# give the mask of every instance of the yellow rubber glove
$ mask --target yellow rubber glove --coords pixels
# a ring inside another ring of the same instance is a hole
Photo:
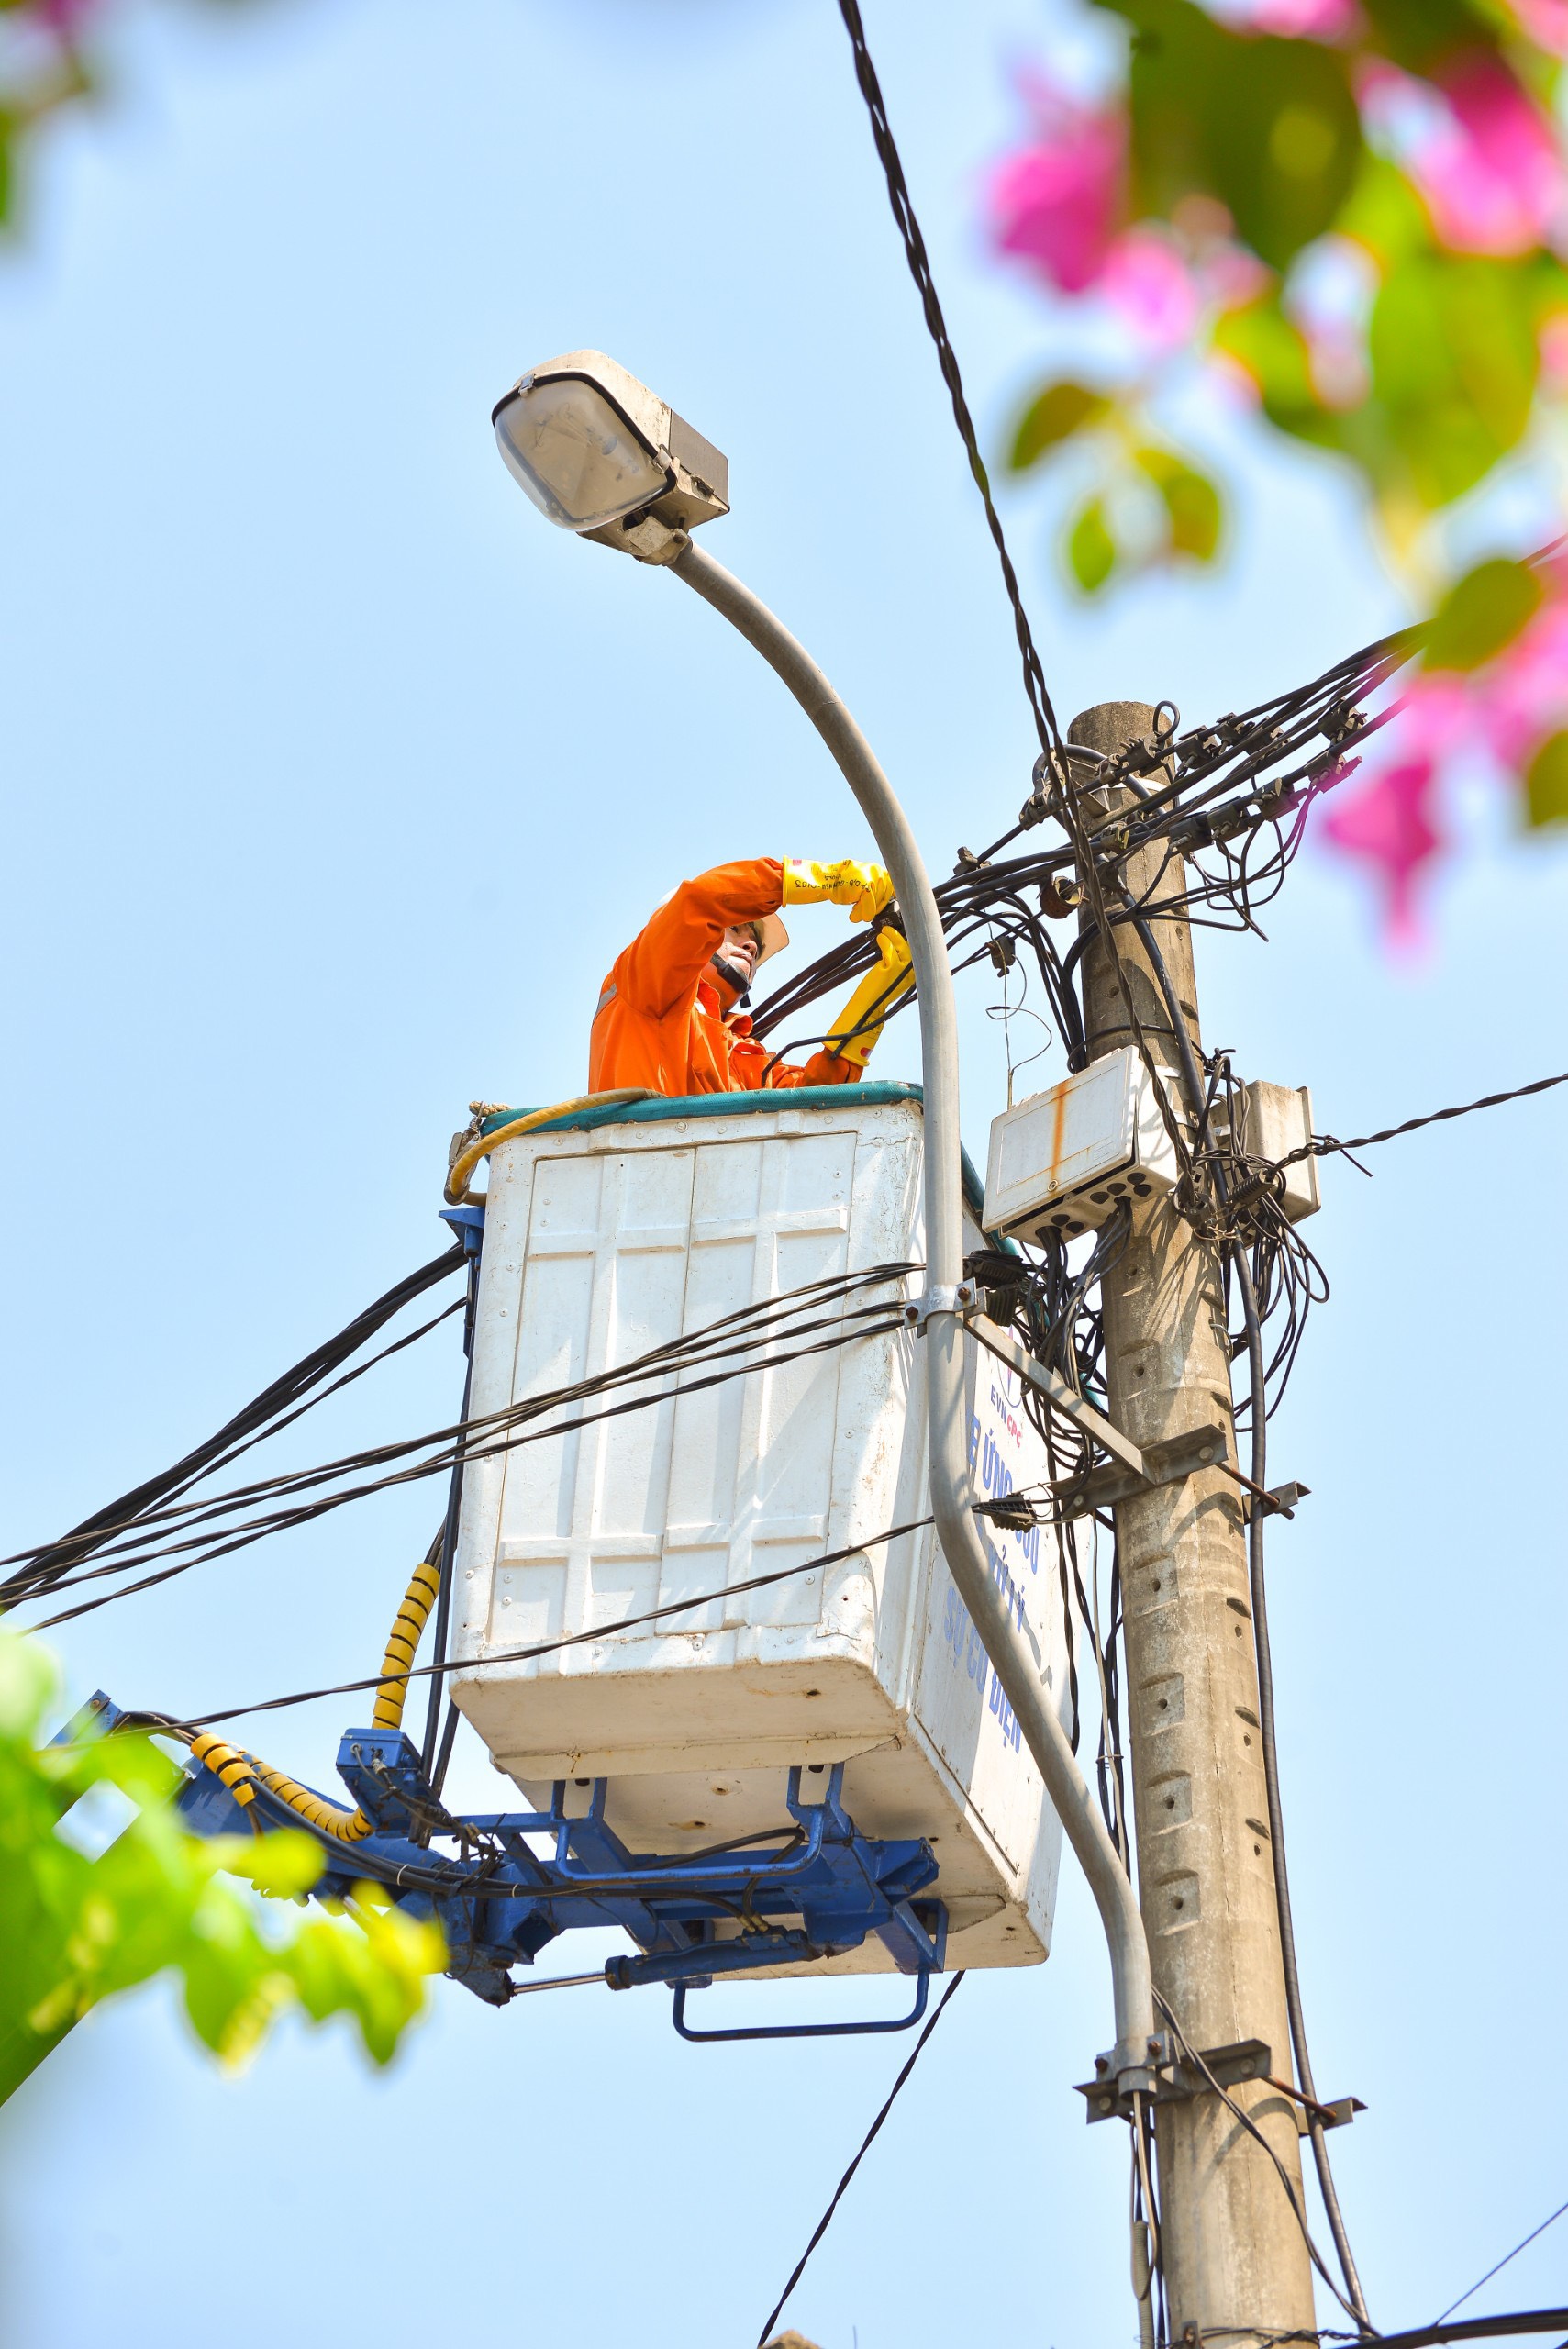
[[[825,1049],[862,1069],[876,1043],[888,1017],[914,983],[909,946],[903,934],[889,925],[877,935],[878,963],[854,991],[825,1042]]]
[[[851,859],[825,863],[795,859],[783,860],[783,905],[826,902],[850,907],[851,921],[870,922],[893,901],[894,890],[890,875],[879,865]]]

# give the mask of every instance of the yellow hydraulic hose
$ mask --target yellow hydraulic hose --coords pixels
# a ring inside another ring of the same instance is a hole
[[[195,1759],[217,1776],[243,1809],[254,1804],[254,1767],[250,1757],[226,1742],[205,1732],[192,1738],[190,1749]]]
[[[357,1842],[374,1832],[374,1823],[357,1808],[351,1811],[324,1800],[286,1776],[248,1754],[255,1780],[318,1832],[346,1843]]]
[[[382,1671],[401,1676],[384,1681],[377,1692],[372,1723],[377,1729],[398,1729],[401,1725],[407,1690],[406,1674],[412,1664],[419,1640],[439,1591],[439,1566],[426,1559],[416,1568],[386,1643]]]
[[[204,1732],[192,1739],[191,1751],[196,1761],[216,1774],[243,1809],[253,1805],[258,1783],[319,1832],[342,1842],[356,1842],[374,1832],[374,1824],[358,1807],[351,1811],[323,1799],[249,1753]],[[439,1588],[439,1567],[426,1559],[415,1570],[387,1640],[382,1670],[387,1675],[377,1691],[373,1720],[377,1729],[400,1728],[407,1688],[406,1675]]]
[[[467,1183],[481,1162],[498,1146],[553,1119],[590,1108],[615,1104],[632,1103],[658,1097],[650,1088],[629,1087],[597,1092],[517,1115],[488,1134],[480,1134],[463,1143],[450,1165],[444,1195],[449,1204],[460,1205],[468,1198]]]

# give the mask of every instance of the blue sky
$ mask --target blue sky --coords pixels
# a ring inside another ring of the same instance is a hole
[[[295,4],[235,15],[150,7],[122,19],[106,98],[43,152],[25,241],[0,267],[0,387],[9,803],[6,1470],[17,1542],[46,1537],[172,1457],[436,1246],[445,1146],[472,1097],[548,1101],[582,1085],[588,1019],[606,961],[675,877],[734,853],[861,853],[870,845],[817,742],[749,651],[675,584],[548,530],[500,468],[487,411],[528,361],[586,343],[614,351],[729,454],[735,512],[706,541],[802,634],[862,718],[937,868],[1013,818],[1034,750],[995,567],[896,243],[831,0]],[[1370,2108],[1334,2147],[1373,2313],[1385,2329],[1435,2313],[1568,2193],[1546,2080],[1561,1964],[1561,1328],[1568,1268],[1556,1205],[1568,1118],[1555,1095],[1329,1167],[1313,1241],[1331,1275],[1270,1453],[1313,1497],[1273,1542],[1273,1616],[1296,1906],[1319,2086]],[[239,2081],[210,2069],[161,1988],[96,2018],[18,2096],[0,2128],[6,2338],[31,2349],[110,2327],[128,2349],[202,2328],[238,2349],[495,2321],[562,2343],[749,2343],[901,2057],[896,2043],[699,2051],[674,2040],[662,1998],[564,1994],[494,2014],[451,1987],[389,2076],[372,2077],[342,2038],[287,2028]],[[1085,2130],[1070,2086],[1110,2036],[1106,1976],[1090,1905],[1069,1869],[1050,1965],[966,1983],[790,2310],[823,2349],[1132,2340],[1120,2132]],[[1254,1074],[1312,1085],[1320,1126],[1349,1134],[1559,1066],[1563,852],[1518,845],[1506,811],[1478,796],[1420,970],[1390,970],[1353,881],[1308,855],[1258,941],[1200,941],[1206,1032]],[[1207,427],[1211,451],[1245,495],[1228,569],[1085,612],[1058,584],[1047,496],[1014,495],[1006,509],[1058,706],[1135,695],[1215,715],[1308,677],[1404,613],[1337,475],[1232,419]],[[193,1712],[367,1669],[430,1509],[399,1496],[88,1619],[60,1639],[73,1688]],[[985,262],[974,228],[978,173],[1011,129],[1010,64],[1069,36],[1066,5],[872,7],[869,29],[987,445],[1061,347],[1040,305]],[[346,1397],[298,1458],[450,1417],[460,1367],[445,1334]],[[965,1130],[978,1156],[1005,1078],[981,981],[965,996]],[[1490,2287],[1483,2307],[1568,2298],[1568,2223]],[[342,1721],[328,1705],[275,1722],[276,1758],[321,1782]],[[915,1074],[897,1029],[881,1065]]]

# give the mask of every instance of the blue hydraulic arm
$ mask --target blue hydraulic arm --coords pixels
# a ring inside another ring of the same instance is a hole
[[[924,2012],[929,1976],[945,1963],[946,1918],[940,1902],[918,1898],[936,1879],[937,1861],[924,1839],[884,1841],[862,1836],[842,1806],[843,1764],[833,1766],[820,1800],[803,1800],[801,1769],[789,1770],[784,1802],[792,1826],[725,1853],[666,1854],[630,1852],[606,1822],[608,1780],[594,1780],[584,1812],[568,1817],[566,1782],[554,1784],[550,1809],[453,1817],[431,1790],[419,1753],[401,1730],[362,1729],[345,1733],[338,1770],[373,1831],[350,1844],[317,1831],[328,1862],[313,1895],[339,1901],[368,1880],[410,1914],[435,1920],[447,1940],[449,1975],[491,2004],[505,2004],[520,1986],[511,1976],[563,1932],[619,1926],[638,1949],[607,1960],[604,1977],[617,1991],[658,1981],[673,1986],[675,2027],[688,2039],[806,2035],[906,2028]],[[917,1987],[913,2012],[896,2021],[695,2032],[684,2021],[686,1992],[725,1976],[812,1963],[858,1948],[873,1934]],[[194,1761],[176,1804],[188,1829],[206,1835],[241,1832],[250,1820],[216,1773]],[[301,1817],[258,1780],[250,1814],[268,1826],[302,1828]]]

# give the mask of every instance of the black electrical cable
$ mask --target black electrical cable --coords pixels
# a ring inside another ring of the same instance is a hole
[[[894,1280],[921,1268],[903,1261],[841,1275],[828,1276],[738,1311],[655,1348],[645,1354],[569,1386],[546,1391],[470,1421],[444,1427],[426,1435],[361,1451],[315,1468],[286,1472],[204,1500],[181,1502],[159,1510],[147,1510],[117,1531],[130,1531],[133,1541],[113,1544],[117,1553],[134,1547],[148,1528],[182,1518],[190,1523],[228,1513],[249,1500],[301,1489],[333,1475],[404,1456],[435,1442],[459,1440],[524,1421],[570,1401],[678,1370],[695,1361],[716,1360],[760,1342],[812,1305]],[[50,1559],[55,1544],[0,1559],[3,1564]],[[829,1316],[782,1333],[792,1337],[827,1326],[837,1317]],[[734,1346],[719,1348],[713,1341],[729,1332],[743,1333]],[[116,1569],[112,1564],[75,1578],[79,1582]]]
[[[1359,763],[1351,749],[1390,720],[1394,708],[1369,715],[1360,705],[1420,648],[1420,630],[1403,630],[1342,661],[1311,684],[1210,724],[1131,742],[1114,759],[1069,746],[1073,768],[1094,763],[1092,785],[1114,802],[1103,815],[1082,809],[1061,778],[1072,770],[1059,765],[1051,796],[1039,786],[1019,824],[978,859],[961,850],[958,873],[935,890],[945,927],[957,943],[1022,886],[1040,885],[1053,919],[1066,910],[1055,877],[1076,864],[1095,929],[1100,922],[1101,867],[1109,875],[1132,851],[1162,840],[1168,855],[1152,894],[1137,910],[1161,917],[1185,910],[1192,919],[1259,932],[1255,910],[1276,895],[1302,843],[1311,804]],[[847,942],[795,975],[758,1008],[755,1030],[764,1035],[846,977],[869,967],[870,949]],[[1073,1069],[1085,1063],[1081,1016],[1062,974],[1077,957],[1070,949],[1065,966],[1044,934],[1042,969]],[[1049,814],[1057,817],[1070,836],[1070,847],[991,863],[998,851]],[[1164,876],[1178,852],[1185,861],[1185,880],[1163,895]],[[1140,777],[1162,769],[1167,780],[1147,789]],[[1118,805],[1119,786],[1140,796],[1135,805]],[[1109,915],[1112,925],[1132,918],[1125,908]],[[1050,759],[1041,758],[1036,776],[1052,772]],[[1212,871],[1202,861],[1211,851],[1218,861]]]
[[[828,1553],[725,1586],[720,1589],[665,1602],[641,1613],[533,1645],[489,1652],[480,1659],[448,1659],[424,1665],[411,1665],[402,1672],[384,1670],[369,1676],[212,1712],[184,1720],[163,1715],[139,1714],[137,1719],[175,1731],[198,1731],[250,1714],[289,1709],[333,1696],[354,1694],[473,1668],[476,1662],[485,1664],[530,1661],[586,1643],[606,1641],[619,1632],[757,1589],[768,1587],[806,1573],[822,1570],[927,1528],[935,1521],[928,1515],[904,1522]]]
[[[884,172],[889,201],[917,289],[973,480],[980,494],[1011,607],[1027,692],[1042,751],[1065,763],[1065,750],[982,455],[958,365],[937,295],[927,250],[891,128],[878,76],[869,50],[858,0],[840,0],[840,9],[852,47],[856,76],[869,116],[876,151]]]
[[[457,1731],[462,1718],[454,1700],[448,1698],[445,1718],[433,1771],[430,1775],[430,1785],[438,1794],[443,1790],[454,1747]]]
[[[882,1300],[845,1316],[828,1311],[819,1319],[800,1321],[799,1317],[821,1305],[829,1306],[861,1289],[887,1285],[923,1268],[912,1262],[901,1260],[845,1274],[826,1276],[736,1311],[570,1386],[543,1391],[465,1422],[445,1426],[422,1436],[367,1449],[310,1469],[284,1472],[215,1497],[144,1513],[130,1525],[136,1540],[142,1539],[141,1529],[180,1518],[191,1522],[228,1513],[246,1501],[303,1488],[331,1475],[399,1458],[434,1443],[468,1439],[527,1421],[567,1403],[740,1353],[781,1336],[792,1339],[832,1325],[840,1319],[863,1319],[889,1309],[896,1300]],[[0,1561],[6,1564],[48,1556],[52,1544],[39,1552],[23,1551]],[[716,1341],[733,1336],[735,1343],[720,1346]]]
[[[1366,2333],[1373,2332],[1335,2186],[1321,2119],[1313,2110],[1318,2100],[1307,2046],[1295,1938],[1281,1803],[1264,1555],[1265,1512],[1255,1497],[1249,1513],[1249,1577],[1259,1699],[1260,1733],[1287,2010],[1299,2085],[1307,2099],[1310,2137],[1321,2194],[1349,2298],[1348,2308]],[[1247,1252],[1239,1236],[1229,1242],[1245,1319],[1251,1392],[1251,1480],[1256,1494],[1266,1490],[1266,1371],[1261,1315]],[[1170,1018],[1195,1131],[1202,1132],[1209,1102],[1184,1017],[1152,926],[1140,917],[1135,925]],[[1226,1203],[1227,1176],[1217,1158],[1212,1168],[1222,1206]]]
[[[1277,2153],[1247,2110],[1232,2098],[1215,2075],[1202,2054],[1192,2047],[1167,1999],[1156,1988],[1153,1998],[1171,2027],[1182,2055],[1204,2078],[1209,2089],[1218,2096],[1233,2117],[1262,2148],[1276,2171],[1314,2267],[1340,2304],[1372,2338],[1382,2338],[1365,2322],[1337,2285],[1313,2239],[1294,2184]]]
[[[1285,1325],[1265,1373],[1265,1408],[1272,1414],[1283,1397],[1304,1336],[1308,1308],[1329,1297],[1327,1275],[1273,1195],[1281,1175],[1270,1162],[1242,1160],[1236,1151],[1237,1104],[1227,1062],[1218,1062],[1232,1097],[1228,1105],[1230,1135],[1224,1150],[1207,1146],[1213,1107],[1169,972],[1151,923],[1139,912],[1133,921],[1162,996],[1194,1120],[1195,1140],[1176,1197],[1178,1205],[1198,1230],[1222,1240],[1249,1238],[1253,1248],[1257,1287],[1264,1322],[1284,1307]],[[1204,1181],[1212,1186],[1218,1207],[1219,1231],[1214,1232],[1201,1195]],[[1253,1200],[1245,1230],[1235,1210]],[[1237,1189],[1230,1188],[1229,1167],[1239,1175]]]
[[[1440,2326],[1458,2308],[1462,2306],[1568,2210],[1567,2200],[1516,2244],[1516,2245],[1444,2310],[1435,2322]]]
[[[320,1467],[293,1472],[200,1502],[155,1514],[196,1521],[230,1516],[257,1498],[303,1491],[359,1468],[379,1465],[439,1443],[449,1447],[416,1467],[250,1523],[239,1539],[212,1549],[213,1531],[139,1549],[139,1532],[102,1564],[51,1586],[57,1591],[147,1564],[156,1557],[199,1551],[212,1557],[391,1486],[443,1472],[458,1458],[482,1459],[627,1411],[643,1408],[740,1375],[796,1360],[861,1335],[883,1334],[888,1325],[875,1317],[891,1314],[897,1327],[904,1308],[895,1299],[804,1320],[799,1318],[836,1291],[840,1301],[857,1288],[880,1286],[918,1268],[901,1263],[817,1281],[730,1316],[572,1386],[548,1391],[470,1421],[347,1456]],[[566,1405],[629,1385],[638,1386],[784,1341],[791,1343],[825,1328],[838,1332],[817,1346],[796,1346],[794,1353],[773,1353],[716,1376],[634,1398],[628,1404],[518,1437],[506,1432]],[[735,1342],[720,1346],[716,1340],[737,1331]],[[875,1326],[844,1329],[845,1321]]]
[[[824,2236],[861,2163],[884,2125],[925,2047],[965,1976],[962,1970],[954,1975],[900,2070],[889,2092],[834,2191],[828,2205],[759,2334],[757,2349],[767,2349],[773,2328],[793,2293],[815,2251]]]
[[[439,1576],[432,1631],[432,1654],[437,1661],[446,1658],[465,1462],[461,1453],[452,1465],[441,1536]],[[449,1700],[445,1737],[440,1735],[441,1683],[432,1679],[421,1757],[425,1777],[439,1800],[456,1733],[455,1709]],[[460,1419],[466,1424],[470,1414],[473,1364],[473,1325],[477,1304],[479,1263],[477,1258],[471,1261],[467,1294],[468,1320],[465,1331],[465,1365]]]
[[[54,1543],[29,1553],[27,1572],[0,1581],[0,1608],[16,1602],[21,1586],[29,1596],[67,1573],[125,1526],[201,1479],[223,1454],[276,1418],[347,1360],[404,1307],[463,1264],[461,1244],[417,1269],[383,1295],[343,1329],[284,1374],[205,1442],[168,1469],[102,1508]]]
[[[1462,2321],[1454,2324],[1438,2323],[1381,2337],[1380,2349],[1442,2349],[1442,2344],[1502,2338],[1549,2332],[1561,2332],[1568,2327],[1568,2309],[1562,2307]]]
[[[143,1539],[147,1529],[183,1516],[195,1518],[207,1507],[204,1502],[176,1503],[103,1528],[94,1553],[109,1560],[85,1572],[38,1578],[36,1587],[21,1588],[22,1582],[31,1580],[31,1569],[25,1565],[8,1580],[11,1608],[20,1607],[48,1589],[65,1590],[121,1569],[122,1535]],[[314,1408],[465,1309],[465,1300],[460,1300],[318,1391],[293,1410],[213,1460],[193,1483],[203,1482],[256,1446],[272,1440]],[[20,1552],[2,1563],[33,1560],[49,1565],[59,1544],[50,1544],[36,1552]],[[273,1480],[265,1480],[239,1491],[261,1494],[272,1488]]]
[[[279,1532],[303,1525],[361,1498],[444,1472],[457,1454],[449,1449],[429,1460],[264,1520],[222,1543],[203,1548],[200,1555],[187,1556],[152,1575],[47,1618],[32,1628],[40,1631],[94,1611],[119,1598],[161,1584],[200,1564],[206,1564]],[[895,1317],[816,1342],[690,1380],[663,1393],[643,1396],[539,1430],[506,1437],[462,1452],[465,1461],[490,1459],[531,1443],[575,1432],[598,1422],[699,1393],[728,1380],[783,1366],[863,1338],[892,1334],[906,1328],[902,1308]],[[405,1452],[416,1446],[405,1445],[385,1449]],[[174,1550],[192,1548],[190,1542],[172,1545]]]
[[[1307,2044],[1296,1953],[1280,1794],[1272,1657],[1268,1622],[1264,1550],[1266,1513],[1255,1496],[1249,1511],[1249,1576],[1259,1698],[1260,1738],[1287,2009],[1298,2082],[1307,2104],[1309,2134],[1321,2196],[1354,2316],[1367,2333],[1373,2332],[1332,2174]],[[1265,1365],[1262,1327],[1246,1249],[1233,1242],[1233,1257],[1246,1324],[1252,1404],[1250,1432],[1251,1481],[1256,1492],[1266,1491],[1267,1416],[1264,1391]]]

